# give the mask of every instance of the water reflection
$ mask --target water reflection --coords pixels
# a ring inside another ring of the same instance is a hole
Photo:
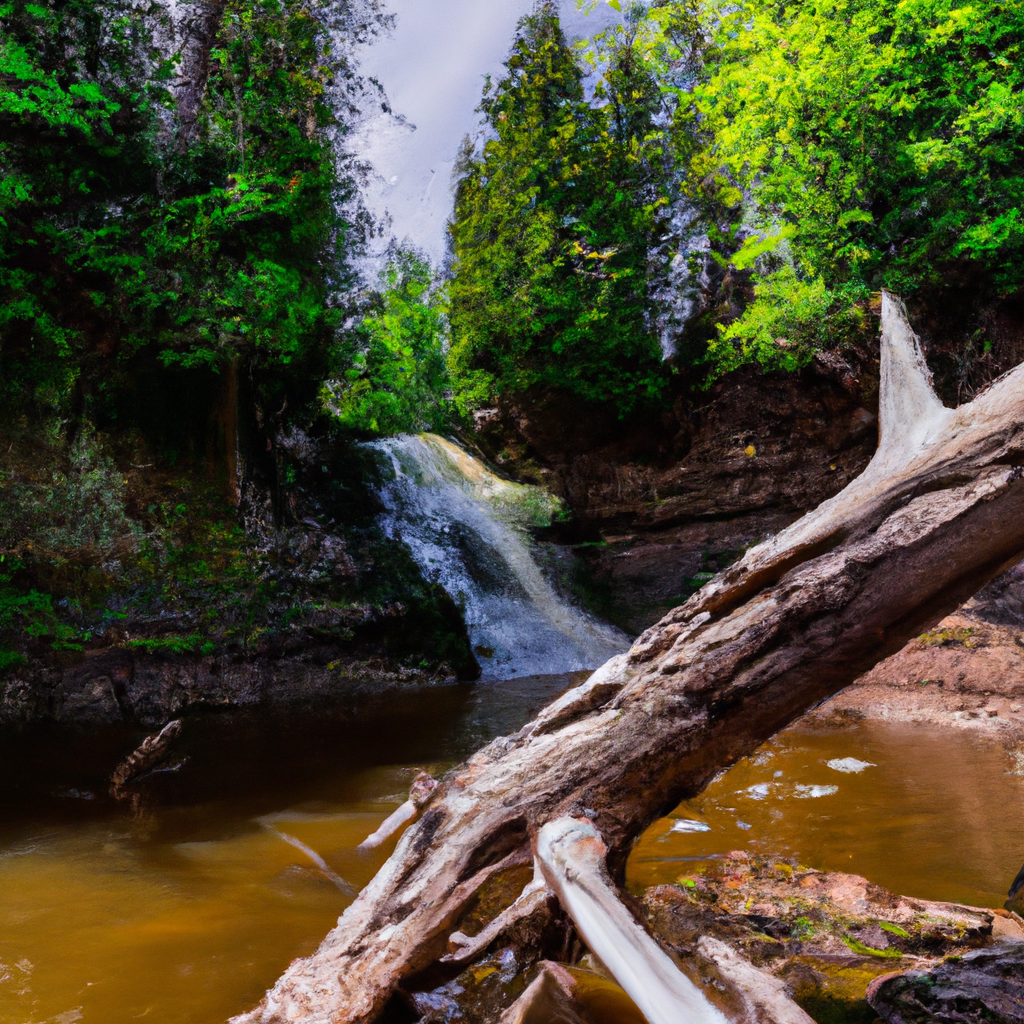
[[[167,1024],[212,1024],[254,1004],[292,958],[311,953],[351,899],[343,890],[365,886],[393,847],[393,841],[367,856],[354,849],[396,807],[420,767],[440,772],[492,738],[513,731],[581,676],[527,678],[499,686],[449,687],[395,694],[362,705],[291,716],[223,715],[187,720],[179,751],[190,758],[180,773],[152,777],[148,802],[136,817],[106,798],[105,777],[141,736],[116,729],[102,734],[7,734],[0,750],[0,1021],[114,1024],[148,1018]]]
[[[923,725],[861,723],[838,730],[812,731],[798,727],[787,730],[715,780],[702,795],[677,807],[673,816],[657,822],[640,840],[629,861],[628,884],[634,889],[672,881],[696,867],[695,861],[740,848],[763,854],[791,856],[813,868],[854,872],[897,893],[928,899],[958,901],[981,906],[1001,907],[1024,852],[1024,779],[1009,773],[1006,752],[998,745],[955,730]]]

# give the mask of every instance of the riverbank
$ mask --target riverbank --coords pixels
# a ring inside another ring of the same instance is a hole
[[[1024,775],[1024,630],[991,622],[960,612],[945,619],[803,718],[802,722],[839,725],[857,721],[924,723],[966,731],[998,741],[1011,754],[1016,770]]]

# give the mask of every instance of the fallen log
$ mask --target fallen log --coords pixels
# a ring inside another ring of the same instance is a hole
[[[153,769],[169,756],[172,745],[181,733],[183,726],[182,720],[176,719],[168,722],[158,733],[147,736],[137,748],[117,766],[111,777],[111,795],[120,800],[127,798],[130,794],[129,785]]]
[[[724,1016],[635,921],[621,901],[605,869],[606,848],[596,829],[588,822],[565,817],[548,823],[540,831],[537,841],[537,859],[544,877],[573,921],[582,939],[628,995],[650,1024],[677,1024],[682,1019],[691,1024],[728,1024]]]
[[[639,638],[630,651],[617,657],[514,735],[495,740],[446,777],[389,858],[313,956],[295,961],[254,1011],[234,1019],[240,1024],[370,1024],[399,985],[414,986],[417,973],[436,968],[451,948],[449,941],[482,885],[507,869],[532,862],[532,845],[544,824],[566,816],[590,818],[608,847],[608,871],[620,883],[631,844],[651,822],[700,790],[720,771],[946,615],[1024,553],[1024,367],[1017,367],[965,407],[946,410],[935,396],[917,339],[896,296],[883,294],[879,450],[865,471],[843,491],[775,537],[759,545]],[[555,911],[551,901],[535,900],[514,927],[521,946],[525,927],[539,936]]]

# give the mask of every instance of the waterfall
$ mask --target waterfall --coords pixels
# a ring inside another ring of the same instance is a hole
[[[564,601],[546,580],[530,550],[529,527],[549,522],[559,503],[542,488],[503,481],[471,455],[437,435],[398,435],[369,445],[380,453],[383,479],[378,492],[386,510],[379,519],[386,536],[402,540],[428,580],[439,583],[462,608],[469,634],[485,680],[505,679],[512,676],[553,674],[594,668],[629,646],[629,638],[617,629],[596,620]]]

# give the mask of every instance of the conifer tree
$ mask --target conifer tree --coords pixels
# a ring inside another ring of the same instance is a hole
[[[565,39],[552,5],[522,20],[502,79],[484,98],[481,109],[493,135],[480,154],[464,153],[451,234],[455,273],[451,288],[452,368],[457,404],[465,411],[499,394],[544,385],[566,389],[591,401],[615,401],[622,412],[661,395],[665,378],[648,295],[649,261],[669,180],[654,121],[660,94],[632,53],[630,37],[613,39],[607,66],[592,97],[588,97],[583,66]]]

